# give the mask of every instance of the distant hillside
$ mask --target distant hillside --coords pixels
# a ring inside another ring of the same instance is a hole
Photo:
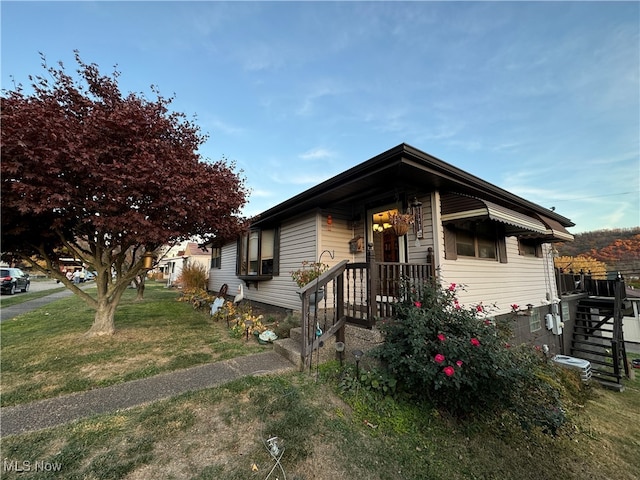
[[[618,270],[626,276],[632,275],[636,276],[640,274],[640,226],[635,228],[621,229],[600,230],[576,234],[574,242],[567,242],[555,245],[560,256],[573,256],[586,255],[605,263],[610,271]]]

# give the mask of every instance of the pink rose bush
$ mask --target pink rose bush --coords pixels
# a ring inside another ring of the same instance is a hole
[[[455,415],[496,410],[514,412],[508,415],[531,415],[533,419],[518,419],[523,424],[540,422],[539,410],[558,411],[557,396],[537,384],[542,381],[535,373],[539,366],[535,350],[513,347],[509,342],[511,334],[507,322],[498,321],[490,316],[490,309],[480,304],[465,308],[456,297],[461,286],[453,283],[444,288],[434,281],[418,291],[409,289],[397,306],[397,318],[380,326],[386,340],[374,353],[386,366],[389,374],[397,380],[398,388],[407,392],[418,400],[425,400]]]

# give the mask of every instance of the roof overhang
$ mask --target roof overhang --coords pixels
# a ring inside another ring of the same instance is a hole
[[[571,236],[563,227],[574,225],[570,220],[485,181],[415,148],[405,144],[401,144],[343,172],[263,212],[252,219],[251,223],[256,226],[274,224],[312,210],[330,208],[338,205],[365,204],[383,193],[394,195],[400,193],[412,196],[432,191],[455,192],[473,197],[485,199],[484,209],[490,210],[495,220],[511,226],[511,230],[534,233],[540,236],[560,235],[555,241],[566,241]],[[545,219],[553,220],[555,226],[545,223]]]

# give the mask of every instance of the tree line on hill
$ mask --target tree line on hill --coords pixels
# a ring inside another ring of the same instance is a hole
[[[556,244],[558,255],[556,266],[577,271],[576,266],[600,269],[603,263],[606,267],[606,271],[610,272],[615,271],[620,272],[625,278],[640,277],[640,227],[620,229],[607,229],[585,232],[574,235],[574,241]]]

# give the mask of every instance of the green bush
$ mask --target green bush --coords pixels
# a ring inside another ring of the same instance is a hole
[[[433,405],[459,417],[466,415],[511,410],[516,421],[526,428],[539,427],[554,434],[565,421],[561,397],[557,387],[547,380],[556,377],[553,365],[549,365],[542,354],[529,346],[510,346],[509,341],[511,333],[506,324],[497,324],[490,316],[490,311],[481,304],[469,307],[462,307],[455,296],[460,287],[453,284],[444,289],[435,281],[419,290],[403,287],[402,301],[397,305],[397,318],[379,324],[386,341],[372,354],[381,360],[398,382],[398,387],[414,396],[419,401],[427,400]]]

